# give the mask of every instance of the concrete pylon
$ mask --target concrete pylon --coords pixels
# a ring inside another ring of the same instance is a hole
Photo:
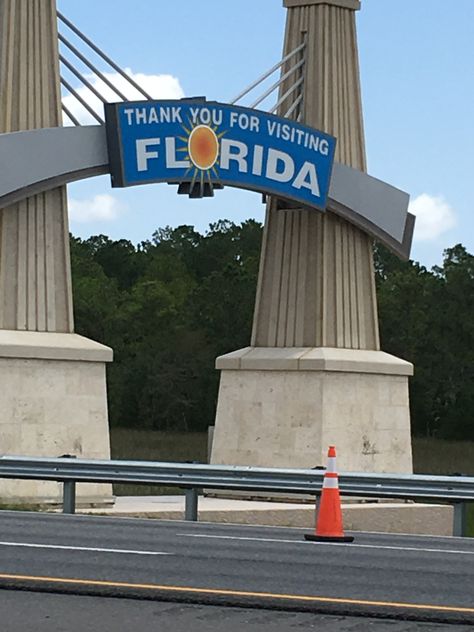
[[[110,456],[104,363],[112,360],[112,350],[74,334],[66,190],[62,187],[31,197],[0,212],[0,454],[55,456],[63,454],[106,458]],[[56,0],[0,0],[0,133],[62,125],[56,9]],[[57,501],[61,491],[58,483],[0,481],[0,503],[40,503]],[[111,496],[110,486],[92,485],[79,490],[78,502],[99,502]],[[49,160],[47,155],[38,158]]]
[[[324,463],[324,455],[328,445],[337,445],[343,470],[412,472],[408,386],[408,377],[414,371],[411,364],[380,351],[371,237],[331,212],[321,213],[305,209],[283,208],[275,197],[268,202],[264,231],[251,346],[218,358],[215,366],[222,370],[212,456],[212,463],[232,463],[288,467],[310,467]],[[366,164],[355,17],[361,3],[356,0],[284,0],[284,6],[288,8],[284,52],[289,53],[306,41],[302,116],[305,123],[337,137],[336,160],[365,172]],[[280,90],[285,94],[295,77],[290,77]]]

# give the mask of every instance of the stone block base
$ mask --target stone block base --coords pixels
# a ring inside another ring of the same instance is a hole
[[[0,336],[0,455],[8,455],[58,457],[66,453],[84,458],[110,459],[110,448],[107,407],[105,363],[112,360],[112,350],[75,334],[68,334],[3,331]],[[62,484],[53,482],[8,480],[0,479],[0,505],[37,505],[58,504],[62,498]],[[101,506],[113,502],[111,485],[94,483],[77,485],[77,505]]]
[[[308,467],[325,466],[328,445],[336,445],[339,471],[412,473],[412,461],[408,391],[408,377],[414,371],[411,364],[382,352],[338,349],[248,348],[217,358],[216,367],[222,370],[211,459],[211,463],[276,467]]]

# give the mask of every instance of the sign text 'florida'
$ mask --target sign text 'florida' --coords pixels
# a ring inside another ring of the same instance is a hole
[[[336,142],[334,138],[324,133],[293,121],[256,110],[200,100],[182,100],[178,101],[152,101],[130,102],[106,105],[107,132],[113,186],[127,186],[157,182],[179,183],[188,182],[191,188],[197,185],[229,185],[274,195],[323,210],[326,205]]]

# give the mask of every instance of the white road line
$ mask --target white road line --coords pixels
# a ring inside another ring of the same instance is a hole
[[[387,550],[408,551],[465,555],[474,555],[474,551],[441,549],[413,547],[392,546],[388,545],[377,545],[350,543],[312,542],[301,540],[275,539],[238,536],[231,536],[202,534],[176,533],[176,536],[185,537],[204,538],[230,540],[238,540],[262,542],[288,543],[295,544],[302,544],[306,546],[317,545],[340,547],[379,549]]]
[[[11,547],[36,548],[37,549],[51,549],[77,551],[97,552],[104,553],[122,554],[137,555],[160,556],[167,555],[175,555],[172,553],[153,551],[128,550],[103,548],[85,547],[80,547],[60,545],[53,545],[34,543],[6,542],[0,541],[0,546]]]

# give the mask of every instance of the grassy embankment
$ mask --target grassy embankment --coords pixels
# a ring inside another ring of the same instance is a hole
[[[116,459],[184,462],[188,461],[207,462],[207,433],[162,432],[154,431],[131,430],[123,428],[116,428],[111,430],[111,442],[112,458]],[[141,495],[178,494],[183,493],[181,489],[158,487],[147,485],[126,485],[116,484],[114,488],[115,495]]]
[[[190,461],[207,462],[207,433],[167,433],[163,432],[131,430],[121,428],[112,430],[111,438],[112,446],[112,456],[117,459],[171,461],[181,462]],[[458,473],[474,476],[474,442],[449,441],[421,438],[414,438],[413,443],[414,468],[416,473],[437,474],[441,475]],[[150,486],[129,486],[117,485],[114,492],[119,495],[136,495],[159,494],[164,492],[163,488],[157,488]],[[179,490],[166,489],[166,493],[179,493]]]

